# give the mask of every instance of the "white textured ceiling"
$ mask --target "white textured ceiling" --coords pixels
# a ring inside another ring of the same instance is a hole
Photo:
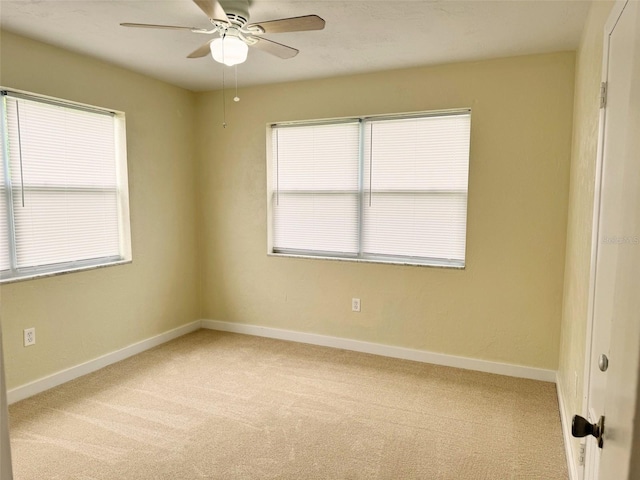
[[[242,86],[342,75],[408,67],[576,49],[590,3],[583,0],[504,0],[494,1],[472,0],[407,1],[351,0],[253,0],[250,8],[251,22],[313,14],[317,14],[326,20],[325,30],[272,35],[264,37],[298,48],[301,54],[286,61],[251,48],[247,61],[238,67],[238,84]],[[190,0],[0,0],[0,24],[3,29],[104,60],[190,90],[200,91],[221,88],[222,66],[208,57],[187,60],[187,55],[210,38],[193,32],[126,28],[118,25],[122,22],[168,24],[204,28],[210,27],[209,21],[199,8]],[[233,69],[226,67],[227,79],[233,74]]]

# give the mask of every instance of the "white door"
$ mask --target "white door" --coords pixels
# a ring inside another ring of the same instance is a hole
[[[599,169],[596,192],[596,225],[594,237],[595,267],[592,286],[592,306],[593,324],[589,371],[588,410],[589,422],[595,423],[604,416],[603,448],[599,448],[594,437],[587,437],[587,452],[585,466],[585,480],[630,480],[629,466],[631,458],[640,356],[640,3],[636,0],[616,3],[606,28],[604,52],[605,56],[603,76],[606,83],[606,104],[601,115],[601,127]]]

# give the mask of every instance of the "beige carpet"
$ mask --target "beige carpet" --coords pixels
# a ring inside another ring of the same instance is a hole
[[[448,368],[295,343],[202,330],[9,407],[15,480],[172,479],[449,479],[454,480],[567,479],[556,394],[553,384]]]

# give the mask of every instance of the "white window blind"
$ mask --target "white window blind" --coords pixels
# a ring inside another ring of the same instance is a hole
[[[5,187],[5,166],[0,163],[0,271],[7,271],[10,267],[9,238],[11,232],[7,225],[8,218],[7,205],[7,190]],[[6,141],[5,142],[4,128],[2,128],[0,132],[0,153],[4,156]],[[0,118],[0,126],[4,125]]]
[[[363,254],[370,255],[442,259],[454,262],[464,262],[465,257],[470,115],[455,115],[373,121],[366,122],[364,145],[364,177],[368,183],[365,187],[365,204],[363,210]]]
[[[32,276],[42,272],[54,272],[72,270],[79,267],[106,264],[127,259],[130,242],[128,235],[128,209],[126,180],[126,160],[119,145],[119,120],[110,112],[86,109],[27,98],[5,95],[3,99],[3,112],[6,138],[9,143],[3,154],[5,167],[10,173],[8,178],[3,178],[3,186],[10,191],[10,212],[0,212],[5,226],[14,235],[4,235],[9,243],[2,243],[3,252],[8,252],[8,258],[1,268],[8,279]]]
[[[323,125],[309,125],[274,129],[272,142],[273,154],[276,161],[273,171],[275,188],[272,193],[274,209],[274,249],[278,251],[310,251],[354,255],[358,254],[358,235],[359,157],[358,148],[359,126],[357,122]]]
[[[366,260],[453,266],[465,266],[467,194],[470,139],[470,112],[466,110],[436,114],[360,118],[356,121],[319,124],[300,124],[274,125],[271,130],[270,226],[272,233],[271,252],[278,253],[333,257],[350,257]]]

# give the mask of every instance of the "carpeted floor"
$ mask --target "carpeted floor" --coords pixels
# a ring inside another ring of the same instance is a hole
[[[554,384],[423,364],[327,348],[227,333],[201,330],[9,407],[15,480],[260,479],[364,479],[489,480],[526,479],[557,480],[568,479]]]

